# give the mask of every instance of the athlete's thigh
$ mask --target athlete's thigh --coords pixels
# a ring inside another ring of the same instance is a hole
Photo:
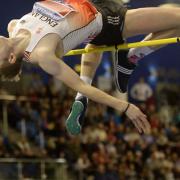
[[[180,27],[180,8],[167,8],[156,7],[152,8],[143,8],[128,10],[126,14],[124,25],[123,35],[124,37],[128,37],[141,34],[147,34],[155,32],[157,32],[165,30],[174,29],[178,27]]]

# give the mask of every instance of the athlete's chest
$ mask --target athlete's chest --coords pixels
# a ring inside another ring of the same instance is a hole
[[[32,52],[29,53],[27,50],[25,53],[25,58],[32,63],[34,63],[36,64],[38,60],[42,55],[43,57],[43,52],[48,53],[50,55],[57,55],[55,56],[59,57],[63,56],[63,50],[62,41],[58,35],[56,34],[48,34],[41,39],[40,39],[38,43],[35,47]]]

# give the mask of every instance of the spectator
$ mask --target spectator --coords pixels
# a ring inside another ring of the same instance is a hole
[[[140,78],[139,82],[136,83],[132,88],[130,92],[131,97],[139,102],[144,102],[149,98],[152,96],[153,92],[151,87],[145,82],[144,78]]]
[[[129,119],[121,118],[117,112],[113,111],[105,106],[98,105],[94,103],[90,103],[89,109],[86,118],[86,123],[80,136],[76,137],[69,136],[65,129],[65,120],[68,114],[68,110],[72,101],[73,91],[68,90],[62,86],[58,88],[51,78],[45,85],[40,82],[40,77],[35,77],[38,81],[33,83],[33,85],[23,94],[31,98],[26,103],[18,99],[8,105],[8,116],[9,124],[14,130],[24,119],[23,127],[23,133],[28,138],[23,138],[17,142],[5,139],[0,134],[0,157],[9,157],[65,158],[68,164],[69,172],[75,169],[76,178],[80,180],[79,176],[85,179],[90,176],[94,176],[94,180],[114,180],[118,179],[122,180],[151,179],[163,179],[172,180],[180,178],[179,141],[179,127],[176,121],[172,121],[178,118],[178,102],[173,108],[168,104],[162,104],[168,111],[168,115],[162,116],[164,110],[158,106],[155,102],[147,104],[145,100],[149,95],[146,91],[146,87],[143,92],[145,97],[139,107],[147,113],[152,126],[152,133],[144,135],[139,135],[127,120]],[[37,154],[34,150],[32,140],[42,145]],[[62,95],[58,91],[59,88],[64,88]],[[60,100],[63,100],[63,104],[59,104]],[[83,175],[78,172],[82,171]],[[48,95],[52,98],[47,98]]]
[[[30,145],[26,137],[24,136],[22,136],[20,140],[17,142],[17,146],[20,150],[22,155],[22,157],[32,157],[33,155],[33,153]]]

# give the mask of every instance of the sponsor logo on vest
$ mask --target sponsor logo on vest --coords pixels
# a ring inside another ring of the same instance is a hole
[[[48,17],[56,21],[58,21],[62,19],[61,15],[59,14],[58,13],[46,8],[47,7],[42,7],[40,4],[36,3],[35,4],[33,7],[33,12],[39,13]]]
[[[46,23],[52,27],[54,27],[58,25],[58,22],[57,22],[50,18],[46,16],[42,15],[38,13],[34,13],[33,11],[32,15],[33,17],[37,17],[42,21]]]

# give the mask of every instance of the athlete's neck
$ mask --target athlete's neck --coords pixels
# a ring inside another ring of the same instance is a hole
[[[18,56],[22,56],[28,45],[30,40],[30,35],[26,33],[23,33],[16,36],[17,37],[9,38],[9,40],[10,45],[13,49],[14,53]]]

